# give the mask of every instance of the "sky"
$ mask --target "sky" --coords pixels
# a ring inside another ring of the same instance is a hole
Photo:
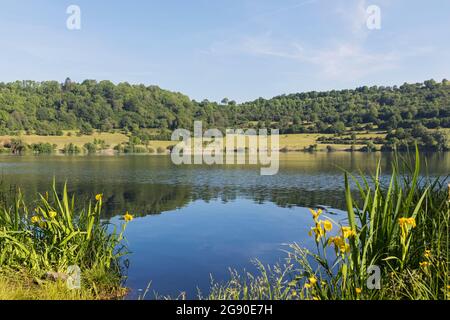
[[[439,81],[450,76],[450,1],[446,0],[169,0],[132,0],[122,1],[100,0],[0,0],[0,82],[20,80],[56,80],[63,82],[67,76],[76,81],[91,79],[157,85],[165,89],[184,93],[193,99],[219,101],[225,97],[239,102],[297,92],[352,88],[367,85],[400,85],[406,82],[421,82],[432,78]],[[80,30],[67,29],[67,20],[72,16],[66,12],[70,4],[80,7]],[[374,18],[373,12],[365,11],[373,4],[380,9],[379,28],[367,28],[367,20]]]

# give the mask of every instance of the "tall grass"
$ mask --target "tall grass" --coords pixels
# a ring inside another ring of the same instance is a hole
[[[416,149],[414,165],[410,166],[411,161],[397,157],[393,164],[393,172],[387,184],[382,182],[380,164],[372,177],[368,178],[363,175],[357,177],[345,172],[345,195],[347,206],[347,218],[342,225],[334,221],[320,210],[311,210],[313,225],[310,234],[314,238],[316,245],[315,253],[294,243],[289,248],[286,264],[282,266],[265,267],[258,263],[260,272],[257,276],[250,274],[241,275],[233,270],[231,281],[225,284],[213,283],[210,294],[203,298],[216,299],[312,299],[316,300],[337,299],[446,299],[450,297],[448,258],[449,248],[450,187],[444,186],[445,179],[431,179],[420,176],[420,157]],[[359,200],[356,200],[351,191],[352,182],[356,187]],[[375,278],[376,267],[381,271],[379,281]]]
[[[101,219],[102,201],[102,195],[97,195],[95,203],[89,203],[85,209],[75,210],[75,197],[69,197],[66,185],[59,196],[54,184],[51,193],[41,194],[36,204],[30,209],[26,204],[20,191],[12,207],[0,208],[0,275],[5,276],[23,274],[23,279],[30,278],[39,283],[49,274],[64,275],[69,266],[78,266],[81,270],[82,287],[98,296],[113,295],[121,290],[123,268],[120,264],[120,258],[127,252],[123,242],[123,235],[126,223],[119,230]]]

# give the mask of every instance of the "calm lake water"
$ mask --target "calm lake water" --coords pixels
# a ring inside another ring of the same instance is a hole
[[[152,282],[151,289],[163,295],[177,296],[182,291],[187,293],[189,298],[196,298],[198,288],[206,295],[211,275],[218,281],[228,279],[229,268],[253,271],[254,267],[251,260],[257,258],[265,264],[271,264],[284,259],[284,244],[295,242],[308,247],[314,244],[306,235],[312,223],[307,207],[325,206],[335,220],[345,219],[343,195],[343,169],[356,173],[360,170],[367,175],[374,172],[377,162],[381,159],[384,175],[388,175],[393,158],[391,154],[342,153],[304,153],[280,154],[280,172],[274,176],[260,176],[258,166],[174,166],[168,156],[45,156],[0,156],[0,179],[4,190],[12,186],[20,187],[30,199],[34,199],[36,194],[50,189],[54,176],[59,187],[68,180],[68,189],[83,200],[91,198],[98,193],[104,193],[105,217],[118,224],[122,223],[118,218],[127,210],[137,217],[128,227],[126,235],[130,251],[127,286],[131,288],[130,298],[136,298],[138,292]],[[450,174],[450,154],[430,154],[422,159],[430,176],[444,176]]]

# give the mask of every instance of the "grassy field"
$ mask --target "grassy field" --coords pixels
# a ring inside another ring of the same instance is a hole
[[[129,138],[126,134],[120,133],[96,133],[89,135],[77,136],[75,132],[65,131],[63,136],[48,136],[26,135],[21,135],[16,137],[10,136],[0,136],[0,145],[14,138],[19,138],[25,143],[29,145],[36,143],[48,143],[57,145],[58,150],[63,149],[66,144],[73,144],[82,147],[87,143],[92,143],[95,139],[100,140],[104,140],[107,146],[111,149],[120,144],[128,142]],[[279,148],[288,151],[300,151],[312,145],[317,144],[317,151],[325,151],[328,146],[332,146],[337,151],[342,151],[350,148],[350,144],[335,144],[319,143],[318,138],[322,137],[331,138],[335,135],[329,134],[289,134],[287,135],[280,135]],[[150,141],[147,147],[155,149],[162,148],[164,149],[177,143],[173,141]],[[386,135],[383,133],[358,133],[356,136],[357,140],[366,139],[371,139],[379,137],[382,138]],[[357,142],[354,147],[360,148],[365,145]],[[450,130],[447,131],[450,137]]]
[[[16,137],[10,136],[0,136],[0,141],[6,141],[10,140],[14,138],[18,138],[27,144],[42,143],[48,143],[57,145],[57,149],[61,149],[67,144],[72,143],[76,145],[81,147],[87,143],[92,142],[96,139],[104,140],[107,145],[114,146],[121,143],[128,141],[128,137],[121,133],[95,133],[92,135],[77,136],[75,132],[71,132],[71,137],[67,134],[71,131],[66,131],[63,136],[49,136],[27,135],[21,135]]]
[[[12,139],[19,138],[25,143],[29,145],[37,143],[48,143],[56,145],[56,150],[61,150],[66,145],[71,143],[81,148],[87,143],[91,143],[95,140],[104,140],[108,149],[112,149],[116,146],[125,143],[129,141],[129,135],[120,132],[110,133],[96,133],[89,135],[77,136],[75,131],[64,131],[64,136],[49,136],[27,135],[23,134],[18,136],[0,136],[0,147]],[[328,146],[332,147],[336,151],[341,151],[348,150],[352,144],[344,144],[325,142],[319,141],[319,138],[332,139],[336,137],[332,134],[323,134],[305,133],[303,134],[284,134],[280,135],[279,146],[280,150],[289,151],[301,151],[313,145],[317,145],[317,151],[326,151]],[[386,132],[376,131],[373,132],[357,132],[354,147],[359,149],[365,146],[364,141],[378,138],[385,139]],[[152,148],[154,150],[160,148],[165,149],[176,144],[176,141],[150,141],[148,145],[142,147]],[[439,129],[440,131],[445,132],[450,141],[450,129]],[[351,133],[350,131],[339,138],[350,137]],[[382,146],[378,145],[378,149]]]
[[[333,134],[292,134],[288,135],[280,135],[280,149],[286,148],[289,150],[301,150],[310,146],[311,145],[318,144],[318,151],[325,151],[328,145],[339,151],[345,150],[350,148],[350,145],[342,144],[322,144],[318,143],[317,139],[321,137],[325,137],[330,138],[334,136]],[[378,137],[384,138],[386,134],[380,133],[360,133],[356,135],[357,139],[372,139]],[[360,148],[364,146],[363,144],[355,144],[355,147]]]
[[[89,135],[77,136],[75,131],[65,131],[63,136],[45,136],[31,135],[9,136],[0,136],[0,145],[13,139],[20,139],[25,143],[29,145],[39,143],[46,143],[55,144],[57,150],[63,149],[65,145],[72,143],[77,146],[82,147],[87,143],[92,143],[96,140],[103,140],[111,149],[118,145],[129,141],[129,137],[125,134],[117,132],[118,133],[96,133]],[[156,149],[160,147],[165,148],[175,143],[171,141],[150,141],[149,147]]]

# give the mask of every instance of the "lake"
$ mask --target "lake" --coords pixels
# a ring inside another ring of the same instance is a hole
[[[35,193],[49,191],[54,177],[59,187],[67,180],[69,191],[74,193],[82,200],[92,199],[97,193],[104,193],[104,217],[117,224],[123,223],[118,217],[128,211],[137,218],[129,224],[126,235],[130,252],[127,286],[131,288],[130,298],[136,298],[139,293],[151,281],[151,289],[162,295],[176,296],[181,292],[186,292],[189,298],[196,298],[197,288],[206,294],[212,276],[217,281],[228,280],[229,268],[253,271],[252,259],[258,258],[264,265],[283,261],[285,244],[295,242],[310,248],[314,243],[307,235],[312,223],[308,207],[323,206],[328,208],[327,213],[337,220],[345,219],[343,193],[343,169],[356,173],[360,170],[366,174],[373,173],[379,160],[387,179],[393,158],[392,154],[372,154],[338,152],[334,153],[289,153],[280,155],[280,170],[276,176],[260,176],[259,167],[238,165],[220,166],[174,166],[169,156],[130,155],[126,156],[0,156],[0,178],[3,190],[19,186],[29,199],[35,199]],[[450,171],[450,153],[437,153],[425,156],[422,160],[426,167],[425,171],[432,176],[446,176]]]

